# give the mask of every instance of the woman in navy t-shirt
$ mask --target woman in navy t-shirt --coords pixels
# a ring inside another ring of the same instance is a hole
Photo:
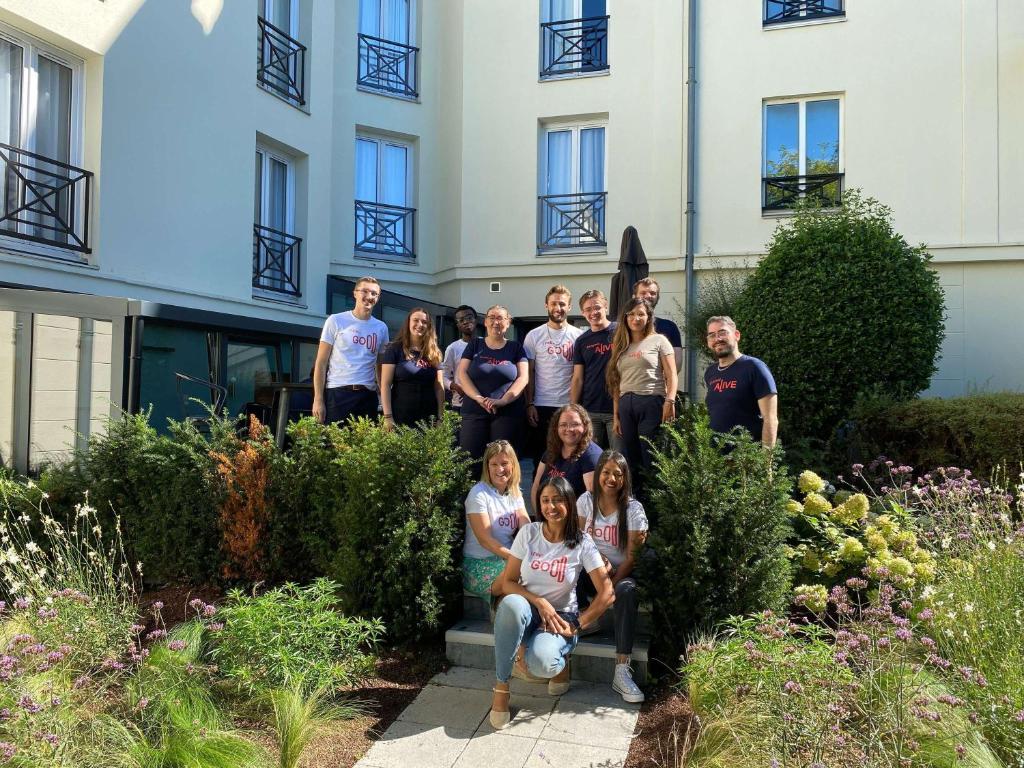
[[[444,391],[440,372],[441,356],[431,318],[423,308],[414,308],[408,315],[396,340],[385,347],[381,355],[381,398],[385,427],[389,429],[395,424],[413,426],[419,422],[441,417],[444,405]]]
[[[592,489],[594,472],[602,450],[593,440],[593,425],[587,412],[581,405],[566,405],[557,410],[552,417],[548,431],[546,450],[536,470],[531,497],[535,509],[537,509],[537,492],[543,481],[550,477],[556,476],[566,478],[577,497]]]
[[[518,341],[506,339],[505,335],[511,324],[511,316],[507,308],[497,305],[487,310],[485,317],[486,337],[472,339],[465,349],[457,369],[456,378],[464,392],[461,414],[460,444],[476,462],[480,461],[488,442],[501,439],[508,440],[516,451],[520,449],[525,420],[525,401],[522,396],[528,382],[528,364],[524,349]]]

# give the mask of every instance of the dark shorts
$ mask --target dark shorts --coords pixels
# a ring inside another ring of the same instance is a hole
[[[327,423],[336,423],[343,422],[350,418],[366,417],[371,419],[376,418],[378,410],[378,396],[376,391],[367,389],[360,389],[354,390],[348,387],[336,387],[326,389],[325,397],[326,419]]]

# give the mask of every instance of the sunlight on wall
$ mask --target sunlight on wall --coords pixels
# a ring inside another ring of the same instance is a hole
[[[203,29],[205,35],[209,35],[216,23],[223,9],[224,0],[191,0],[191,12],[193,16],[200,24]]]

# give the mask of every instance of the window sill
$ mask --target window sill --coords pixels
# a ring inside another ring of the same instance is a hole
[[[779,209],[777,210],[762,210],[761,219],[778,219],[791,217],[797,214],[795,209]],[[841,208],[833,206],[834,207],[816,209],[824,213],[833,213],[838,212]]]
[[[417,258],[414,253],[411,257],[392,254],[382,254],[374,252],[364,251],[354,251],[354,259],[364,261],[381,262],[391,264],[417,265]]]
[[[356,90],[360,92],[387,97],[401,101],[418,104],[421,103],[419,95],[406,95],[389,91],[385,89],[378,89],[363,85],[356,84]]]
[[[604,255],[608,255],[608,249],[606,245],[596,245],[592,246],[576,246],[538,249],[537,258],[549,258],[563,256],[583,256]]]
[[[789,29],[799,27],[813,26],[838,23],[846,22],[847,18],[845,14],[841,15],[784,22],[763,24],[763,30],[768,31],[782,29]]]
[[[35,260],[94,269],[99,269],[88,257],[78,252],[67,249],[0,235],[0,252],[11,255]]]
[[[302,296],[289,296],[285,294],[281,294],[254,288],[252,295],[253,300],[269,303],[304,309],[309,309]]]
[[[538,82],[542,83],[549,82],[584,79],[610,76],[610,66],[602,70],[587,72],[570,72],[539,76]]]
[[[275,89],[263,83],[257,82],[257,87],[261,90],[272,96],[277,100],[286,104],[292,107],[303,114],[310,115],[309,104],[308,99],[305,103],[301,104],[285,96]]]

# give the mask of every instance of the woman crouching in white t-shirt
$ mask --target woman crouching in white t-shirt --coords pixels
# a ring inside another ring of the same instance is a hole
[[[547,679],[549,694],[560,695],[570,687],[566,658],[576,645],[579,628],[598,619],[614,599],[611,583],[604,567],[604,562],[591,537],[580,530],[574,495],[569,483],[562,477],[550,477],[542,481],[539,491],[540,513],[544,521],[524,525],[517,534],[503,573],[503,598],[498,608],[494,624],[496,679],[490,719],[493,728],[502,729],[509,723],[509,677],[514,676],[529,679]],[[597,592],[589,608],[580,615],[577,608],[576,587],[580,574],[588,572]]]
[[[520,469],[518,459],[512,446],[507,440],[498,440],[488,444],[483,455],[481,480],[470,491],[465,501],[466,517],[466,532],[463,554],[463,585],[467,591],[487,601],[493,595],[500,595],[502,583],[500,577],[510,553],[509,549],[519,529],[530,522],[520,488]]]
[[[644,695],[633,680],[630,664],[639,607],[636,580],[633,573],[636,555],[646,539],[648,523],[644,508],[632,495],[630,471],[625,458],[620,452],[608,450],[601,454],[595,470],[594,491],[583,494],[578,501],[579,524],[590,535],[607,563],[607,572],[614,590],[614,624],[617,659],[612,685],[627,703],[644,702]],[[578,593],[579,604],[585,608],[595,590],[588,576],[580,578]]]

